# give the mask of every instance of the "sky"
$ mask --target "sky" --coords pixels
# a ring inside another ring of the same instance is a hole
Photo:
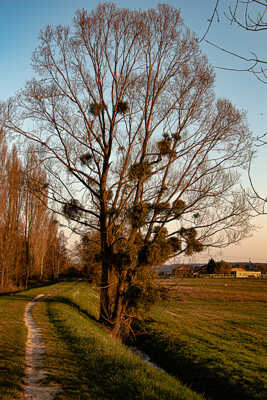
[[[84,8],[90,10],[95,8],[100,2],[92,0],[0,0],[0,50],[2,55],[0,65],[1,86],[0,101],[4,101],[15,94],[33,75],[31,67],[31,56],[33,51],[38,45],[38,36],[41,29],[48,25],[71,25],[74,14],[77,9]],[[238,59],[202,42],[201,49],[206,54],[211,65],[215,66],[216,76],[215,92],[218,97],[227,97],[236,107],[247,111],[248,124],[254,136],[259,136],[267,132],[267,85],[260,82],[249,73],[228,71],[216,67],[244,68],[244,64]],[[246,57],[251,57],[251,52],[255,52],[258,56],[267,59],[266,44],[267,31],[259,33],[247,32],[227,23],[222,11],[220,14],[220,21],[215,20],[208,34],[207,39],[233,52],[238,52]],[[251,238],[243,240],[240,244],[217,251],[205,252],[186,260],[192,262],[205,262],[210,256],[228,261],[240,261],[267,262],[267,216],[260,216],[253,219],[258,228]],[[185,24],[201,38],[205,32],[216,0],[171,0],[165,1],[161,0],[161,3],[166,3],[180,9]],[[253,181],[258,192],[267,197],[267,147],[260,148],[252,166]],[[137,0],[133,2],[128,0],[113,0],[118,7],[142,9],[156,7],[159,1],[147,0]],[[234,1],[228,0],[222,0],[224,10]],[[246,174],[244,173],[243,181],[244,185],[248,183]]]

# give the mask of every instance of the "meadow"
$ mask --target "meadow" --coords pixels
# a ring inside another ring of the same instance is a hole
[[[166,370],[188,384],[194,389],[213,399],[235,399],[240,398],[244,400],[261,399],[267,399],[267,316],[266,312],[267,294],[267,280],[245,279],[168,279],[160,281],[162,285],[169,287],[171,295],[169,300],[155,307],[147,314],[145,323],[142,324],[143,334],[137,338],[139,346]]]
[[[98,293],[85,281],[64,282],[0,297],[0,399],[7,400],[19,398],[23,395],[23,380],[25,372],[25,349],[26,331],[23,320],[25,305],[33,298],[42,292],[45,296],[36,303],[33,309],[34,319],[41,329],[46,348],[43,361],[47,376],[43,383],[58,387],[57,400],[100,399],[173,399],[197,400],[204,399],[217,400],[226,399],[262,400],[266,399],[267,371],[267,339],[266,324],[267,280],[175,279],[165,279],[158,283],[169,288],[170,298],[153,307],[146,315],[136,339],[136,345],[149,355],[151,359],[168,372],[157,369],[146,363],[119,342],[114,340],[98,325]]]

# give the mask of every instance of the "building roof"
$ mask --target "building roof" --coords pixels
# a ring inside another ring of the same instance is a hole
[[[173,268],[177,271],[189,271],[194,270],[194,267],[190,265],[181,265]]]

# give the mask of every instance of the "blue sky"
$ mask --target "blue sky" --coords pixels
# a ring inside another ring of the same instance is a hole
[[[59,24],[70,25],[75,12],[79,8],[94,9],[99,2],[94,0],[0,0],[0,47],[2,55],[0,65],[1,87],[0,100],[5,100],[16,93],[32,75],[31,65],[31,54],[38,43],[39,30],[48,24],[55,25]],[[267,85],[259,82],[251,74],[225,71],[216,68],[216,93],[218,97],[227,97],[239,108],[247,110],[249,126],[254,135],[260,135],[267,131]],[[253,51],[267,60],[266,41],[267,32],[257,33],[246,32],[226,23],[222,15],[221,21],[214,24],[209,32],[208,39],[232,51],[241,53],[245,56],[251,56],[250,51]],[[216,257],[234,261],[238,260],[267,261],[267,216],[255,219],[256,223],[262,227],[252,238],[245,240],[238,246],[232,246],[219,252],[215,252]],[[215,0],[169,0],[160,2],[166,3],[181,9],[182,16],[187,26],[200,36],[206,31],[208,19],[211,15]],[[267,181],[266,177],[267,165],[267,149],[261,149],[253,165],[253,175],[255,184],[259,191],[267,196]],[[238,68],[244,65],[238,60],[204,43],[201,47],[212,65],[223,67],[228,66]],[[156,7],[158,1],[148,0],[144,1],[138,0],[131,2],[127,0],[112,1],[119,7],[134,8],[145,8]],[[233,2],[226,0],[222,0],[224,7]],[[202,260],[210,255],[201,255]],[[246,178],[244,174],[244,183]]]

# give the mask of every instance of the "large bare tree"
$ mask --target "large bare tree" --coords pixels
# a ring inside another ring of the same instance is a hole
[[[240,171],[248,162],[251,139],[244,112],[237,110],[228,99],[214,99],[214,72],[200,51],[197,40],[184,25],[178,10],[165,4],[146,11],[121,9],[110,3],[100,5],[89,14],[83,9],[76,13],[73,27],[49,26],[40,33],[40,44],[33,54],[32,62],[36,75],[14,101],[10,101],[3,113],[6,128],[23,136],[35,144],[36,152],[49,177],[49,197],[58,204],[57,211],[67,216],[71,228],[80,233],[99,232],[101,245],[100,259],[102,264],[100,320],[111,327],[114,335],[123,335],[130,326],[135,307],[142,296],[140,272],[144,267],[160,263],[180,254],[191,254],[209,246],[222,247],[237,242],[249,234],[251,227],[249,220],[249,207],[238,187]]]

